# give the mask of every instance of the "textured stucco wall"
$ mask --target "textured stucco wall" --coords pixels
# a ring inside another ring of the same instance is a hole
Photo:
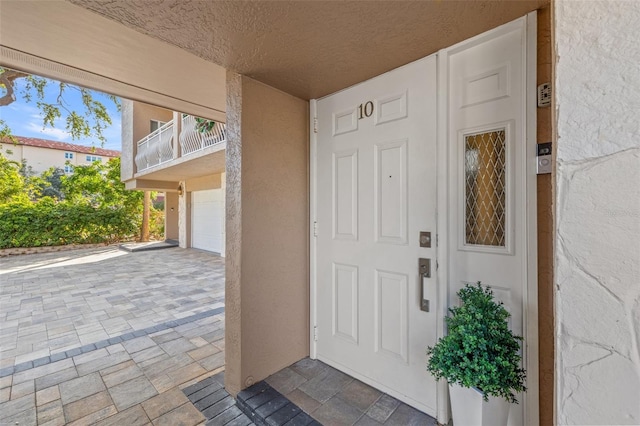
[[[134,101],[123,98],[121,100],[121,180],[124,182],[133,178],[135,173],[135,159],[136,151],[134,145],[133,126],[133,119]]]
[[[227,78],[228,98],[227,102],[226,213],[226,321],[225,334],[226,360],[225,387],[233,394],[308,355],[309,349],[308,203],[308,102],[279,91],[249,78],[230,72]]]
[[[136,143],[150,133],[150,121],[153,120],[164,122],[170,122],[173,118],[173,111],[140,102],[133,102],[133,141]]]
[[[549,0],[396,1],[200,1],[166,0],[152,4],[161,6],[150,7],[150,1],[112,0],[70,0],[74,3],[90,9],[138,31],[179,47],[206,60],[255,79],[303,99],[318,98],[381,74],[517,18],[549,2]]]
[[[557,0],[555,5],[557,141],[555,272],[556,294],[556,407],[558,424],[640,424],[640,217],[640,40],[637,35],[640,24],[640,3],[608,0],[584,2]]]
[[[178,208],[179,210],[178,201],[178,196],[177,192],[165,192],[165,201],[164,205],[165,211],[165,239],[179,240],[179,226],[178,228],[179,217]]]
[[[179,184],[182,188],[182,195],[178,195],[178,223],[179,243],[179,247],[184,248],[190,247],[191,231],[190,225],[191,209],[191,201],[190,203],[191,196],[190,192],[187,192],[189,189],[185,181],[180,181]]]
[[[0,6],[0,46],[8,48],[0,58],[2,65],[88,87],[119,96],[137,100],[200,116],[223,120],[226,95],[225,84],[226,72],[225,68],[191,54],[182,49],[148,36],[65,1],[1,1]],[[166,4],[150,7],[148,2],[140,2],[148,16],[158,16],[160,11],[171,8]],[[160,20],[163,28],[174,26],[174,20]],[[129,15],[124,6],[116,12],[120,17]],[[202,44],[202,32],[194,40],[195,44]]]
[[[186,184],[191,192],[205,190],[221,188],[222,184],[222,174],[218,173],[199,177],[186,180]]]

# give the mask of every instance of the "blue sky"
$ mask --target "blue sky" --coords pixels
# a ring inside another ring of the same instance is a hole
[[[42,114],[37,107],[35,96],[28,102],[24,101],[22,94],[24,87],[24,79],[16,79],[16,101],[9,105],[0,107],[0,118],[4,120],[11,129],[13,134],[17,136],[33,137],[88,146],[92,146],[118,150],[121,150],[121,116],[113,102],[105,95],[100,92],[93,91],[93,98],[103,103],[107,109],[112,121],[112,125],[105,129],[103,133],[107,140],[102,147],[100,141],[94,138],[79,139],[73,140],[70,135],[65,129],[65,114],[62,110],[63,116],[56,123],[55,128],[47,127],[43,128]],[[64,99],[70,105],[69,109],[74,110],[81,114],[84,110],[79,92],[75,90],[65,90]],[[45,102],[54,103],[58,92],[59,86],[57,81],[51,79],[45,91]]]

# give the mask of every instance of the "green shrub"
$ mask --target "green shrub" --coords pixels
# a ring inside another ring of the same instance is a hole
[[[18,165],[9,161],[0,154],[0,248],[52,246],[70,244],[97,243],[110,243],[133,239],[139,233],[142,216],[143,193],[139,191],[128,191],[120,180],[120,158],[112,159],[107,162],[75,167],[72,175],[65,175],[62,171],[53,169],[45,172],[41,178],[25,180],[18,172]]]
[[[160,240],[164,239],[164,222],[165,216],[163,210],[159,210],[154,207],[153,206],[150,210],[149,229],[149,233],[152,240]]]
[[[524,381],[526,374],[524,369],[520,368],[521,357],[519,353],[521,337],[514,335],[507,325],[510,315],[501,302],[497,303],[493,298],[493,291],[489,288],[483,288],[479,282],[475,285],[467,285],[458,292],[462,306],[450,308],[450,316],[445,318],[449,334],[439,340],[435,346],[428,348],[429,359],[427,368],[437,379],[444,378],[451,384],[455,383],[463,387],[475,387],[481,391],[485,400],[490,396],[502,397],[511,402],[518,402],[514,394],[525,391]]]
[[[52,246],[70,244],[101,243],[111,243],[131,239],[137,235],[140,225],[140,217],[132,214],[123,206],[93,206],[87,203],[55,202],[50,198],[46,197],[35,203],[29,202],[13,202],[5,204],[0,204],[0,248]]]

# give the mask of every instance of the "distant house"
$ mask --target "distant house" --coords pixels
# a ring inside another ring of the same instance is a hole
[[[11,160],[19,162],[26,160],[28,165],[32,167],[33,171],[39,174],[47,170],[52,167],[58,167],[64,169],[67,174],[71,172],[74,166],[83,165],[88,165],[96,161],[105,162],[112,158],[116,158],[120,157],[120,151],[79,145],[36,138],[32,138],[16,136],[17,143],[7,142],[0,143],[0,150],[3,155]]]

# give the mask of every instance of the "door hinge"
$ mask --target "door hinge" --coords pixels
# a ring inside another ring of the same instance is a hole
[[[316,117],[314,117],[313,124],[313,129],[314,133],[318,133],[318,118]]]
[[[314,221],[313,228],[313,233],[314,237],[317,237],[318,235],[318,225],[317,221]]]
[[[318,339],[318,333],[317,326],[314,326],[313,333],[314,342],[315,341],[319,340]]]
[[[440,246],[439,245],[439,236],[440,235],[436,234],[436,247]]]

